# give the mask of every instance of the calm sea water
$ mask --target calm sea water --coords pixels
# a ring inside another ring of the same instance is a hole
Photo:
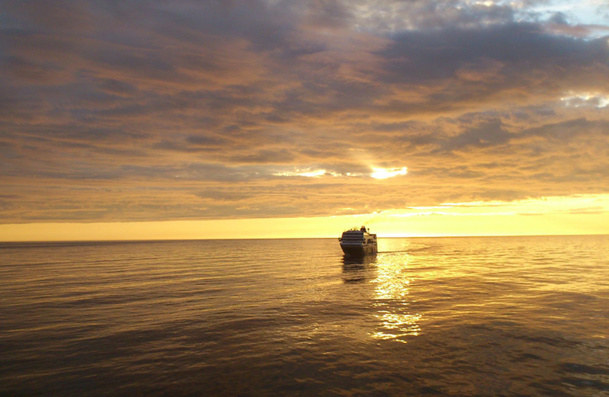
[[[290,395],[322,396],[487,395],[590,396],[609,395],[609,236],[573,237],[447,238],[379,239],[379,254],[359,261],[344,260],[336,239],[24,244],[0,244],[0,395],[140,395],[265,396]]]

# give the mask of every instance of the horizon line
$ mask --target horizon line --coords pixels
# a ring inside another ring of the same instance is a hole
[[[214,241],[259,240],[302,240],[307,239],[311,240],[316,239],[336,239],[339,237],[325,237],[321,236],[313,237],[305,237],[252,237],[230,238],[175,238],[177,239],[165,238],[133,239],[90,239],[42,240],[1,240],[0,244],[13,244],[20,243],[24,244],[47,243],[126,243],[151,242],[176,242],[199,241]],[[564,237],[587,236],[609,236],[607,233],[587,233],[569,234],[562,233],[558,234],[482,234],[478,235],[474,234],[470,235],[429,235],[377,236],[379,239],[404,239],[411,238],[415,239],[422,238],[487,238],[506,237],[510,238],[515,237]]]

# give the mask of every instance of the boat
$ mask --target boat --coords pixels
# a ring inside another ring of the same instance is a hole
[[[367,254],[377,254],[377,238],[376,234],[371,234],[364,225],[360,229],[354,228],[343,232],[339,240],[341,248],[346,255],[351,256],[363,256]]]

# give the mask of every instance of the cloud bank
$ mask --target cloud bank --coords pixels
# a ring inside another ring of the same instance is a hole
[[[460,202],[609,193],[609,9],[585,1],[570,13],[547,2],[442,0],[308,1],[255,0],[251,1],[62,1],[0,1],[0,182],[0,222],[7,223],[51,221],[130,221],[343,215]]]

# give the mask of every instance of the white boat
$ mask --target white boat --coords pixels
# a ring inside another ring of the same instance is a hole
[[[365,226],[363,226],[359,229],[356,228],[345,231],[339,239],[340,245],[345,255],[352,256],[362,256],[368,254],[377,254],[377,238],[376,234],[371,234]]]

